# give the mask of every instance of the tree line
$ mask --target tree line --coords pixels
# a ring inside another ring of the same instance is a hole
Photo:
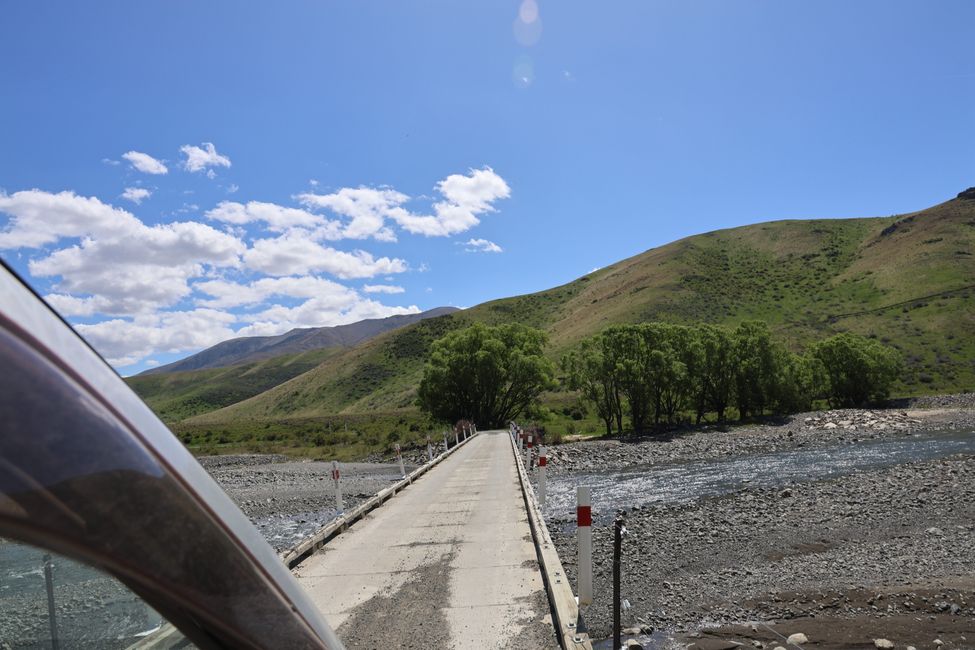
[[[803,354],[794,354],[773,338],[766,322],[747,321],[732,329],[711,325],[684,326],[658,322],[612,326],[585,341],[561,360],[566,388],[578,391],[593,407],[609,433],[624,431],[624,418],[628,418],[633,432],[643,432],[651,425],[677,423],[688,411],[698,424],[711,412],[722,422],[733,407],[741,419],[768,413],[788,413],[810,410],[815,399],[827,399],[831,407],[850,407],[888,398],[891,385],[900,376],[902,365],[898,352],[874,340],[844,332],[814,344]]]

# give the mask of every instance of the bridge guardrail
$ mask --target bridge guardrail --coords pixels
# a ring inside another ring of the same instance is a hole
[[[332,520],[317,531],[294,546],[279,555],[289,569],[293,568],[365,515],[379,506],[465,445],[479,433],[475,432],[457,445],[417,468],[395,484],[380,491],[375,495],[346,513]]]
[[[546,525],[533,488],[529,480],[513,437],[508,435],[518,472],[533,538],[553,617],[553,624],[561,647],[565,650],[592,650],[592,643],[587,632],[578,632],[579,609],[576,599]]]

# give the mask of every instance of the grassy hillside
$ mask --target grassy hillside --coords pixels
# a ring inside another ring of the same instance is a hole
[[[955,199],[915,214],[878,218],[770,222],[697,235],[645,252],[551,290],[486,303],[465,311],[417,323],[331,355],[315,367],[246,400],[180,421],[179,429],[192,435],[218,427],[234,432],[261,422],[302,422],[329,416],[353,418],[367,414],[396,413],[398,418],[418,418],[411,405],[430,343],[450,330],[478,321],[490,324],[517,321],[544,329],[551,335],[553,358],[609,324],[661,320],[682,323],[703,321],[731,325],[752,317],[768,321],[782,339],[797,351],[813,340],[844,330],[876,337],[902,350],[909,370],[896,392],[912,394],[975,389],[975,230],[975,200]],[[565,396],[553,395],[551,405],[565,406]]]
[[[317,366],[336,352],[335,348],[314,350],[230,367],[159,374],[145,374],[127,378],[126,381],[165,422],[174,423],[189,417],[240,402],[276,386]]]

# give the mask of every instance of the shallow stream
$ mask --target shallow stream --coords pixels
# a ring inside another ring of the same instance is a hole
[[[715,458],[711,460],[652,464],[632,466],[623,469],[579,472],[549,478],[545,515],[552,522],[574,522],[577,486],[591,486],[593,518],[597,523],[608,524],[616,510],[638,506],[685,503],[704,497],[714,497],[748,488],[776,488],[793,483],[824,480],[844,475],[912,462],[941,458],[960,453],[975,454],[975,432],[954,430],[910,435],[902,438],[880,438],[783,451]]]

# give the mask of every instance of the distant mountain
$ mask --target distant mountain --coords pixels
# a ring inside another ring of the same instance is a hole
[[[353,346],[377,335],[427,319],[449,314],[459,310],[453,307],[440,307],[416,314],[398,315],[380,319],[369,319],[346,325],[314,328],[298,328],[277,336],[240,337],[222,342],[181,360],[143,372],[138,376],[229,367],[281,356],[328,348]]]

